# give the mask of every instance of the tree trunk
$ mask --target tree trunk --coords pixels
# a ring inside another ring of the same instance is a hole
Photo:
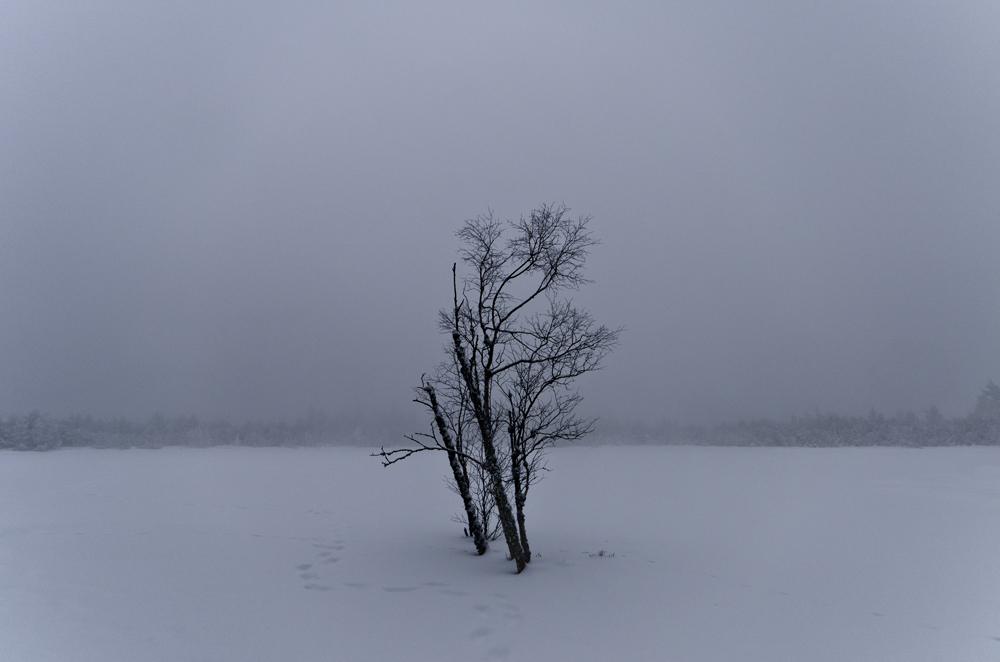
[[[515,497],[517,516],[517,520],[524,557],[526,562],[530,564],[531,555],[526,533],[525,526],[524,505],[526,500],[526,496],[523,491],[517,490]]]
[[[431,406],[439,432],[445,446],[448,450],[447,454],[453,471],[456,483],[463,501],[467,516],[468,527],[479,555],[485,554],[488,548],[488,542],[473,499],[471,493],[470,485],[467,473],[457,453],[455,444],[446,426],[445,421],[438,404],[434,387],[428,384],[423,387],[424,391],[428,394]]]
[[[491,478],[491,486],[505,538],[511,558],[516,562],[518,574],[523,571],[526,564],[515,519],[503,483],[503,477],[500,471],[493,439],[493,425],[487,414],[475,380],[474,379],[463,348],[460,333],[456,330],[452,333],[456,356],[462,376],[468,390],[480,431],[484,453],[486,457],[485,467]]]
[[[517,522],[522,549],[526,563],[530,563],[531,555],[525,527],[524,505],[526,500],[525,487],[522,483],[521,462],[521,454],[519,453],[513,425],[509,425],[508,430],[511,449],[511,471],[513,480]]]

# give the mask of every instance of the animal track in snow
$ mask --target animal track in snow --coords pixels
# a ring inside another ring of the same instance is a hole
[[[316,591],[333,591],[333,587],[319,581],[332,579],[321,569],[340,561],[340,556],[334,554],[345,549],[345,544],[336,531],[331,531],[331,537],[314,537],[307,539],[312,542],[312,547],[317,550],[315,560],[310,563],[302,563],[294,567],[299,571],[298,577],[305,581],[303,588]],[[318,511],[310,510],[308,513],[323,517],[330,515],[330,511]],[[365,585],[358,584],[344,583],[345,586],[360,587]]]

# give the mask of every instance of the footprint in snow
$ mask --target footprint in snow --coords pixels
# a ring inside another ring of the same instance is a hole
[[[313,542],[312,546],[319,551],[316,560],[312,563],[303,563],[295,566],[299,573],[299,578],[308,582],[302,586],[307,590],[324,591],[334,590],[332,586],[318,583],[316,581],[324,578],[319,566],[327,566],[338,562],[341,558],[334,554],[344,549],[344,541],[338,537],[332,540],[328,538],[315,537],[308,539]],[[327,516],[328,511],[309,511],[313,514]]]

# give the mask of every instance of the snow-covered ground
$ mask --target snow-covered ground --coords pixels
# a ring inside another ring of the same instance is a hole
[[[515,576],[499,542],[482,558],[450,519],[461,503],[443,484],[445,457],[417,457],[386,470],[359,448],[255,449],[70,450],[47,453],[0,452],[0,661],[146,661],[515,660],[898,661],[1000,659],[1000,448],[894,449],[798,449],[660,447],[558,448],[549,459],[553,472],[530,493],[528,521],[534,558],[524,575]]]

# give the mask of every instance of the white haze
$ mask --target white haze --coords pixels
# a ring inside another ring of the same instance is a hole
[[[1000,5],[994,2],[536,3],[141,3],[109,2],[0,3],[0,363],[0,412],[147,416],[155,412],[241,419],[297,416],[314,406],[334,415],[408,411],[411,386],[441,358],[435,311],[448,303],[460,221],[491,209],[512,218],[544,202],[564,203],[593,219],[596,247],[588,273],[597,282],[574,297],[602,322],[628,327],[606,370],[581,383],[591,411],[628,418],[693,422],[831,411],[921,410],[935,403],[947,415],[967,413],[987,379],[1000,380]]]

